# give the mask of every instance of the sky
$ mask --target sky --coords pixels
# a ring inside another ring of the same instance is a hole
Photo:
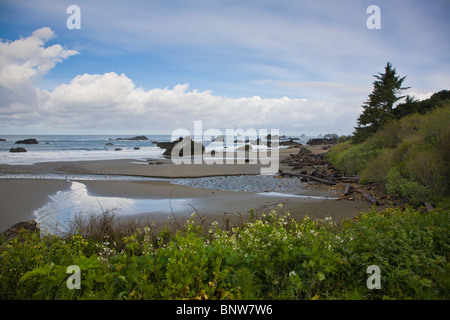
[[[421,100],[440,90],[448,90],[450,86],[450,0],[394,0],[309,0],[165,0],[93,1],[71,0],[0,0],[0,134],[170,134],[177,129],[193,130],[194,121],[202,121],[202,129],[256,129],[277,130],[287,135],[351,134],[364,104],[373,88],[374,75],[384,71],[387,62],[391,63],[400,76],[407,76],[404,85],[411,88],[403,92]],[[67,8],[76,4],[80,10],[77,17]],[[379,7],[379,13],[367,9],[372,5]],[[381,28],[369,29],[376,21]],[[69,27],[78,21],[80,29]]]

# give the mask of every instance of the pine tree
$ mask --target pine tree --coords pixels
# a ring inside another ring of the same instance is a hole
[[[363,105],[363,112],[359,117],[357,121],[358,125],[355,129],[353,140],[354,143],[358,143],[363,141],[373,134],[384,124],[394,117],[392,113],[395,103],[405,96],[397,96],[402,90],[409,89],[406,87],[401,87],[406,77],[399,78],[394,67],[388,62],[385,68],[385,72],[374,76],[377,80],[374,81],[374,88],[367,101]]]

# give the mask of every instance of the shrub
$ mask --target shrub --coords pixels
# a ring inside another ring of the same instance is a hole
[[[0,238],[0,297],[4,299],[297,299],[449,299],[449,276],[449,210],[439,209],[426,213],[409,208],[388,208],[381,212],[372,210],[337,226],[330,217],[319,223],[307,217],[301,220],[291,219],[288,213],[272,211],[228,231],[222,231],[215,222],[205,230],[190,219],[185,228],[167,237],[161,234],[167,231],[153,234],[150,227],[139,229],[115,243],[107,238],[101,241],[86,238],[79,234],[63,237],[39,237],[38,233],[25,235],[20,239],[6,241]],[[372,264],[381,268],[381,290],[371,290],[366,287],[367,269]],[[81,270],[81,289],[69,290],[66,285],[68,265],[78,265]]]
[[[389,184],[388,191],[395,192],[410,199],[415,203],[419,203],[420,199],[425,200],[435,197],[449,196],[450,190],[450,142],[450,102],[426,115],[414,114],[390,122],[361,144],[341,143],[328,150],[327,157],[334,167],[345,174],[361,174],[361,182],[385,182]]]
[[[418,206],[424,201],[430,198],[432,194],[429,188],[411,179],[404,178],[399,171],[397,167],[393,167],[389,172],[387,176],[387,180],[386,187],[388,193],[401,195],[409,199],[412,204]]]

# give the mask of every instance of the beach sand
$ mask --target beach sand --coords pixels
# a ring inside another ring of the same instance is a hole
[[[210,221],[214,220],[228,224],[232,224],[247,216],[252,208],[257,214],[266,213],[273,209],[283,212],[289,211],[294,218],[301,218],[307,215],[314,219],[323,219],[329,215],[336,221],[356,216],[359,212],[368,210],[372,205],[364,201],[346,201],[326,200],[296,197],[295,195],[308,196],[336,196],[336,190],[321,190],[312,183],[304,190],[289,192],[295,197],[291,197],[281,194],[277,195],[261,192],[242,192],[194,188],[172,184],[168,181],[79,181],[85,185],[90,196],[138,199],[185,199],[187,205],[172,212],[173,208],[166,208],[163,214],[159,214],[143,212],[135,215],[126,215],[127,219],[149,220],[163,223],[175,217],[184,220],[195,211],[201,216]],[[110,160],[106,161],[43,163],[26,166],[0,165],[0,173],[31,173],[36,174],[59,173],[65,175],[69,179],[73,176],[84,174],[115,175],[122,175],[173,178],[252,174],[259,174],[261,165],[242,164],[226,165],[215,164],[175,165],[166,159],[163,164],[149,164],[145,161],[129,160]],[[61,190],[69,190],[71,181],[59,180],[0,179],[0,203],[2,209],[0,215],[0,233],[18,222],[34,219],[33,211],[44,206],[49,201],[49,197]],[[281,149],[280,154],[280,162],[291,153],[297,153],[299,149]],[[319,146],[310,147],[315,153],[324,152]],[[282,208],[277,208],[280,203],[284,204]],[[150,162],[155,163],[162,160],[158,159]]]
[[[0,204],[1,208],[0,213],[0,232],[2,232],[11,226],[19,222],[26,221],[34,219],[33,211],[43,206],[49,201],[49,197],[61,190],[66,190],[70,188],[70,182],[66,181],[40,180],[0,180]]]

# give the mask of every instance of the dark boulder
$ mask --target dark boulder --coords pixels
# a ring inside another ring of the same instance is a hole
[[[14,153],[26,152],[28,151],[24,148],[20,147],[16,148],[10,148],[9,152]]]
[[[14,143],[17,144],[39,144],[39,142],[35,139],[29,138],[31,139],[20,140]]]
[[[38,231],[39,231],[39,229],[37,225],[37,222],[33,220],[29,220],[31,221],[20,222],[14,225],[2,233],[6,240],[10,240],[20,235],[21,230],[23,230],[26,232],[32,233]]]
[[[6,142],[8,140],[1,138],[0,137],[0,142]]]
[[[186,149],[190,151],[190,155],[198,154],[202,154],[205,152],[205,148],[201,142],[192,141],[190,137],[180,138],[172,142],[165,142],[157,143],[156,145],[161,148],[166,149],[163,155],[167,156],[171,156],[175,148],[178,152],[179,157],[183,157]]]

